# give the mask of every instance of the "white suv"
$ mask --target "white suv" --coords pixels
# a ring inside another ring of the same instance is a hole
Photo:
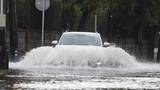
[[[91,46],[101,46],[102,47],[103,46],[101,37],[99,33],[89,32],[64,32],[61,37],[60,36],[59,42],[55,41],[52,41],[52,44],[57,45],[55,44],[60,45],[81,45],[88,46],[86,45]],[[104,45],[105,47],[110,45],[108,44],[110,43],[105,42]]]
[[[100,34],[99,33],[91,32],[64,32],[57,43],[57,41],[52,41],[52,44],[56,45],[56,50],[59,50],[58,53],[62,53],[62,57],[65,57],[65,59],[69,57],[72,57],[68,59],[70,60],[70,59],[74,60],[71,62],[75,62],[80,61],[76,59],[78,58],[78,59],[82,57],[87,61],[88,59],[88,66],[94,67],[103,66],[103,62],[98,59],[95,55],[95,54],[87,50],[89,48],[90,48],[89,50],[93,51],[105,49],[101,47],[105,46],[106,47],[110,45],[109,43],[105,42],[103,46],[102,41]],[[83,51],[85,54],[85,51],[89,53],[82,55],[78,55],[81,54]],[[90,56],[88,57],[88,55],[90,55],[94,58],[91,59],[90,61]],[[63,54],[63,52],[67,52],[69,54]],[[78,47],[81,46],[83,47]],[[75,54],[78,53],[80,54]],[[73,52],[72,50],[73,48]],[[96,57],[95,59],[94,57]],[[69,60],[68,62],[70,62]],[[95,48],[92,48],[93,47]],[[83,59],[82,60],[83,62]]]

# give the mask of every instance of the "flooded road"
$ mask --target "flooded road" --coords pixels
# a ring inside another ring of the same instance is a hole
[[[49,47],[42,47],[36,48],[27,53],[21,61],[16,63],[10,63],[10,70],[6,71],[0,71],[0,90],[136,90],[149,89],[147,90],[153,89],[160,90],[160,64],[141,63],[137,61],[134,57],[129,54],[122,49],[117,47],[110,47],[106,48],[98,47],[94,47],[70,46],[62,46],[57,48]]]
[[[7,74],[4,75],[0,77],[0,84],[1,90],[15,90],[19,89],[34,90],[58,90],[63,89],[71,90],[69,89],[76,90],[121,90],[140,89],[138,90],[147,89],[160,89],[160,70],[137,70],[117,69],[106,69],[104,70],[96,68],[97,69],[75,69],[67,68],[63,69],[43,68],[30,68],[28,69],[10,69]]]

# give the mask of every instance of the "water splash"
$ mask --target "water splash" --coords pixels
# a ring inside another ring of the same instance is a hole
[[[55,48],[47,46],[43,47],[41,47],[35,48],[26,54],[22,60],[20,62],[16,63],[10,63],[10,67],[13,69],[22,69],[23,72],[19,73],[17,74],[19,75],[8,75],[6,76],[11,78],[11,77],[15,78],[16,77],[21,80],[17,80],[15,81],[22,81],[22,83],[15,83],[13,86],[14,89],[24,88],[25,89],[81,89],[115,89],[137,89],[159,89],[159,83],[160,81],[159,76],[160,68],[160,64],[142,63],[138,62],[135,58],[126,52],[122,49],[118,47],[108,47],[106,48],[102,47],[86,46],[88,47],[82,46],[58,46]],[[28,82],[22,80],[18,77],[24,77]],[[31,82],[28,80],[30,78]]]
[[[106,68],[131,68],[138,64],[134,57],[130,55],[122,49],[118,47],[106,47],[108,48],[93,46],[71,46],[66,46],[60,45],[62,46],[58,46],[55,48],[48,46],[41,47],[35,48],[26,54],[23,59],[19,62],[18,61],[17,65],[30,66],[39,66],[46,67],[44,66],[61,67],[81,67],[79,68],[86,67],[84,68],[89,67],[95,68],[99,67]]]

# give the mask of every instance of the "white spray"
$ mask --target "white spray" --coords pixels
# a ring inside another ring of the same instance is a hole
[[[66,46],[60,45],[62,46],[58,46],[55,48],[49,46],[41,47],[36,48],[27,53],[22,60],[18,63],[17,64],[25,66],[43,66],[62,67],[100,67],[104,67],[102,68],[109,67],[115,67],[113,68],[125,67],[130,68],[128,67],[133,67],[138,64],[137,63],[134,57],[130,55],[122,49],[117,47],[111,47],[103,48],[105,47],[87,46]]]

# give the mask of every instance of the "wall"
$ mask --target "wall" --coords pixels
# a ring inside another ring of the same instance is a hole
[[[20,56],[22,56],[27,52],[34,48],[42,46],[41,45],[41,32],[37,32],[38,30],[21,29],[20,30],[20,27],[17,32],[18,38],[17,36],[18,40],[18,51]],[[44,45],[47,46],[51,45],[51,43],[53,40],[57,40],[59,37],[61,33],[60,32],[52,31],[47,31],[46,33],[45,31],[44,41]]]

